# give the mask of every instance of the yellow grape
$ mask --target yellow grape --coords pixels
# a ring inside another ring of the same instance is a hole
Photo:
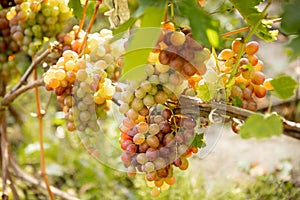
[[[184,34],[184,33],[176,31],[174,32],[173,32],[170,38],[170,43],[171,41],[172,45],[176,46],[180,46],[183,45],[184,41],[185,43],[186,37]]]
[[[155,187],[155,185],[154,181],[147,181],[146,179],[146,182],[147,186],[153,188],[151,187]]]
[[[68,60],[65,64],[65,69],[66,71],[70,71],[74,70],[74,69],[76,66],[75,62],[72,60]]]
[[[159,196],[160,194],[160,188],[156,187],[154,187],[151,192],[151,196],[154,197],[154,198]]]
[[[104,103],[105,102],[105,98],[104,98],[100,96],[94,96],[94,101],[95,103],[100,105]]]
[[[221,59],[228,60],[233,57],[234,57],[235,53],[233,50],[229,49],[225,49],[221,51],[218,57]]]
[[[147,123],[145,122],[140,122],[140,123],[136,125],[138,126],[136,126],[139,133],[147,133],[149,129],[149,127]]]
[[[263,86],[264,84],[265,89],[268,90],[273,90],[274,88],[271,83],[272,79],[273,78],[269,78],[265,80]]]
[[[55,78],[60,81],[63,81],[61,80],[65,79],[66,75],[65,71],[61,69],[59,69],[55,71]]]
[[[255,70],[258,71],[262,71],[264,67],[264,65],[262,61],[260,60],[258,60],[258,62],[254,67]]]
[[[78,80],[83,82],[84,81],[88,78],[88,75],[86,71],[81,69],[82,70],[78,70],[77,74],[77,78]]]
[[[145,135],[142,133],[137,133],[133,138],[133,142],[138,145],[142,144],[145,140]]]
[[[170,185],[165,182],[164,182],[162,186],[161,185],[161,190],[164,191],[169,189],[170,187]]]
[[[49,82],[49,86],[54,89],[60,86],[60,82],[56,79],[52,78]]]

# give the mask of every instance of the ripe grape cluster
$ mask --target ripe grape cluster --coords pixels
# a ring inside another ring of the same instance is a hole
[[[266,88],[264,84],[266,77],[262,71],[264,67],[263,63],[256,55],[259,49],[259,45],[256,41],[252,41],[245,44],[244,45],[242,40],[234,40],[232,43],[232,48],[222,50],[218,56],[220,61],[219,63],[220,71],[226,73],[232,71],[234,65],[238,64],[237,72],[234,78],[235,83],[231,86],[230,91],[231,91],[230,96],[231,99],[238,98],[242,103],[242,107],[249,110],[253,111],[257,111],[257,104],[254,98],[263,98],[266,94]],[[242,51],[242,58],[239,60],[237,60],[238,54]]]
[[[7,82],[11,79],[15,77],[15,75],[19,74],[19,72],[15,62],[17,62],[12,55],[16,54],[19,50],[19,47],[16,42],[12,40],[10,33],[9,21],[7,20],[6,15],[8,11],[7,9],[2,9],[4,10],[0,10],[0,30],[1,28],[0,35],[0,77]]]
[[[156,198],[162,190],[165,190],[175,183],[176,179],[173,173],[173,168],[177,167],[182,170],[187,170],[189,163],[187,159],[193,153],[197,153],[198,149],[192,146],[190,142],[192,141],[195,136],[196,121],[191,118],[180,114],[178,115],[173,114],[171,110],[167,108],[165,108],[160,111],[150,116],[145,120],[141,120],[136,124],[127,117],[123,121],[120,127],[121,133],[121,137],[120,142],[122,150],[124,151],[121,157],[125,167],[127,168],[127,173],[129,177],[134,177],[137,172],[141,172],[145,173],[145,178],[149,186],[152,187],[151,195]]]
[[[10,33],[12,35],[12,39],[17,43],[21,51],[25,52],[30,56],[34,56],[41,46],[46,42],[45,38],[50,38],[56,35],[60,31],[64,28],[64,22],[72,16],[72,13],[69,7],[66,5],[64,1],[55,0],[43,1],[42,2],[34,0],[35,1],[22,1],[18,2],[16,6],[11,7],[7,13],[6,16],[9,21]]]
[[[178,167],[183,170],[188,169],[188,162],[187,158],[193,153],[197,153],[197,148],[192,146],[190,142],[195,136],[196,121],[192,118],[182,114],[174,114],[172,110],[165,106],[167,102],[179,103],[179,96],[183,94],[191,95],[195,95],[193,88],[195,84],[199,82],[206,71],[206,67],[205,62],[209,59],[210,55],[209,50],[200,45],[193,40],[189,28],[183,28],[177,31],[173,30],[174,26],[170,23],[166,23],[163,27],[161,34],[155,47],[148,57],[148,62],[144,67],[144,74],[137,80],[129,81],[121,94],[121,104],[118,110],[126,116],[120,126],[121,135],[120,140],[121,147],[124,151],[121,158],[125,166],[130,177],[134,176],[137,171],[145,173],[146,180],[155,187],[152,190],[151,194],[154,198],[159,195],[161,190],[166,189],[176,181],[173,175],[173,166]],[[153,114],[161,105],[163,109]]]
[[[65,117],[68,122],[67,127],[69,131],[78,130],[82,132],[89,128],[93,131],[97,131],[99,128],[96,119],[105,117],[106,113],[110,106],[110,101],[115,91],[115,87],[112,82],[112,80],[107,77],[109,66],[114,64],[117,58],[123,54],[123,49],[126,39],[121,39],[116,41],[122,44],[117,53],[113,54],[111,46],[115,43],[109,43],[112,38],[112,31],[104,29],[98,33],[88,34],[86,46],[81,56],[77,53],[77,49],[73,50],[71,45],[70,51],[69,49],[64,49],[62,56],[58,60],[54,66],[53,64],[44,76],[44,81],[48,90],[54,90],[58,98],[58,102],[60,102],[65,113]],[[72,41],[72,45],[78,41],[82,41],[84,37],[85,32],[81,31],[76,40]],[[75,26],[74,28],[67,36],[74,34],[78,30],[78,26]]]
[[[64,22],[72,16],[72,13],[70,9],[63,1],[55,0],[42,1],[32,0],[16,0],[12,1],[5,1],[1,2],[6,8],[0,10],[0,77],[8,83],[13,79],[19,76],[30,64],[30,57],[34,56],[41,46],[57,33],[63,29]]]

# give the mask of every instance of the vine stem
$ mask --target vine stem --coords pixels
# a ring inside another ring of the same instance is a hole
[[[79,25],[79,28],[75,35],[75,38],[77,38],[79,33],[83,27],[86,15],[88,2],[90,0],[86,0],[84,5],[82,17]]]
[[[51,200],[55,200],[55,198],[51,190],[50,186],[46,172],[46,168],[44,155],[43,136],[43,116],[41,112],[41,103],[40,103],[38,87],[36,85],[35,87],[35,95],[37,110],[37,114],[39,130],[39,134],[40,152],[40,165],[43,179],[44,179],[49,196]],[[34,69],[34,78],[36,81],[37,77],[37,71],[38,70]]]
[[[98,12],[98,10],[101,4],[102,4],[102,0],[98,0],[94,11],[93,15],[89,24],[87,30],[85,34],[85,36],[83,40],[83,42],[80,47],[78,53],[79,51],[80,56],[82,54],[84,49],[85,49],[88,35],[90,32],[96,18],[96,16]]]
[[[0,111],[0,124],[1,142],[1,153],[2,177],[2,199],[4,200],[8,200],[8,196],[7,183],[9,175],[8,168],[8,145],[6,127],[6,118],[5,109],[4,111]]]
[[[1,144],[0,142],[1,148],[1,158],[2,178],[2,199],[4,200],[8,200],[8,195],[7,182],[9,177],[8,164],[9,166],[8,158],[9,160],[8,151],[8,145],[7,136],[6,117],[6,109],[2,107],[2,109],[0,106],[0,124]],[[0,97],[4,96],[4,95],[6,91],[6,85],[4,81],[2,80],[0,80]]]
[[[171,15],[171,19],[174,23],[175,17],[174,6],[174,2],[173,0],[170,4]]]

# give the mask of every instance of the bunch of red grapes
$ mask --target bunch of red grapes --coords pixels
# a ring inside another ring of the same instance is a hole
[[[243,45],[243,41],[241,40],[233,40],[231,49],[225,49],[221,51],[218,57],[220,61],[219,65],[221,72],[227,73],[232,71],[233,67],[237,64],[238,66],[237,71],[234,78],[235,83],[231,86],[230,91],[230,99],[237,98],[242,101],[242,107],[249,110],[253,111],[257,111],[257,104],[255,98],[263,98],[266,94],[266,90],[271,88],[264,86],[267,84],[265,83],[266,77],[262,71],[264,67],[263,63],[256,55],[259,49],[259,45],[256,41],[252,41],[247,43]],[[237,60],[238,54],[242,51],[242,58],[239,60]],[[245,47],[242,49],[243,46]]]

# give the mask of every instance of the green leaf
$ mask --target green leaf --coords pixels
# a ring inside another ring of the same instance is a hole
[[[294,60],[300,56],[300,34],[290,40],[287,46],[290,50],[288,52],[289,57],[290,55],[290,60]]]
[[[280,26],[284,33],[289,34],[291,34],[300,33],[300,22],[299,24],[300,14],[299,10],[300,6],[300,1],[294,1],[284,5],[284,11],[282,15],[282,18]]]
[[[83,11],[83,8],[81,4],[80,0],[69,0],[68,6],[73,9],[73,13],[77,19],[81,19]]]
[[[86,16],[90,18],[92,18],[95,8],[96,4],[96,1],[89,1],[87,7]]]
[[[239,12],[242,16],[248,25],[248,26],[252,27],[256,25],[258,22],[260,23],[255,34],[261,39],[267,41],[271,41],[275,40],[278,33],[278,31],[273,31],[269,30],[270,25],[270,21],[264,20],[263,21],[264,16],[262,15],[261,11],[256,8],[260,3],[264,1],[265,0],[242,0],[244,1],[238,0],[230,0],[230,1]]]
[[[278,136],[282,134],[283,130],[283,124],[280,117],[277,114],[273,113],[268,116],[264,116],[260,114],[257,113],[250,116],[246,119],[245,124],[241,127],[239,132],[242,138],[246,139],[254,137],[258,139],[260,139],[273,136]]]
[[[130,17],[126,22],[120,25],[117,29],[113,30],[113,34],[115,35],[124,33],[126,31],[130,28],[131,28],[134,23],[135,23],[138,18],[136,17]]]
[[[149,54],[152,50],[156,43],[158,38],[161,31],[160,27],[164,14],[164,8],[152,7],[147,7],[145,11],[141,20],[141,28],[137,29],[134,33],[130,42],[126,53],[124,59],[124,65],[122,69],[122,79],[128,79],[135,80],[143,75],[143,70],[139,70],[136,72],[132,73],[134,68],[144,66],[147,62]]]
[[[205,83],[201,85],[197,85],[196,88],[197,97],[199,97],[202,101],[207,102],[208,102],[213,98],[213,94],[212,96],[211,91],[206,83]]]
[[[153,7],[158,7],[162,8],[166,6],[166,4],[167,0],[138,0],[140,7],[145,8],[150,6]]]
[[[196,134],[196,135],[193,139],[192,137],[192,141],[191,146],[197,148],[202,148],[206,146],[205,140],[204,137],[204,133],[200,133],[202,134]]]
[[[274,87],[272,94],[282,99],[287,99],[295,95],[296,90],[298,86],[298,84],[291,76],[285,75],[280,75],[276,77],[271,81],[271,85]]]
[[[203,44],[208,47],[209,46],[218,47],[220,44],[221,38],[220,36],[219,21],[213,18],[199,6],[196,0],[178,0],[174,2],[178,6],[179,12],[180,14],[188,19],[190,23],[191,31],[192,29],[193,38],[200,43]]]

